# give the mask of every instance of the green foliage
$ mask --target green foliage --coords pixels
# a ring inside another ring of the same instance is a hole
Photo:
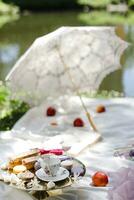
[[[19,11],[18,7],[11,5],[6,4],[4,3],[0,0],[0,28],[5,24],[7,23],[15,20],[18,19],[19,15],[18,16]]]
[[[29,108],[29,105],[23,102],[20,102],[16,100],[12,100],[11,102],[10,100],[10,113],[9,110],[6,111],[5,116],[0,119],[0,131],[9,130],[13,127],[13,126],[26,112]]]
[[[134,15],[133,13],[129,13],[129,15],[127,17],[123,15],[121,15],[117,13],[111,14],[113,13],[109,13],[105,11],[92,11],[94,12],[87,13],[83,13],[79,15],[79,18],[80,20],[88,25],[112,25],[129,24],[133,24],[134,20]]]
[[[106,7],[108,4],[113,3],[118,3],[121,1],[119,0],[78,0],[78,4],[79,2],[80,4],[90,6],[95,8],[98,7]]]
[[[7,5],[9,4],[4,3],[0,0],[0,15],[6,15],[4,14],[12,15],[17,14],[19,10],[18,11],[18,7],[11,5]]]
[[[113,90],[109,91],[104,90],[100,91],[97,91],[99,92],[95,91],[87,93],[83,93],[82,95],[83,97],[94,98],[103,98],[101,99],[106,98],[114,98],[121,97],[125,96],[121,93]]]
[[[16,99],[12,99],[11,97],[11,93],[9,89],[5,85],[1,84],[0,87],[0,131],[8,130],[11,129],[18,119],[23,116],[23,114],[27,112],[30,107],[27,103],[20,101]]]
[[[134,6],[134,0],[129,0],[128,3],[129,6]]]
[[[88,5],[94,7],[104,7],[110,3],[112,1],[110,0],[79,0],[78,2],[83,5]]]
[[[0,28],[7,23],[9,23],[13,21],[18,19],[20,17],[17,15],[7,15],[3,14],[5,15],[0,15]]]

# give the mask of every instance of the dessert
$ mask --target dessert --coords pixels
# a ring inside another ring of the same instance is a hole
[[[38,149],[36,148],[37,149],[33,149],[29,151],[18,155],[12,158],[9,163],[8,167],[9,169],[13,169],[15,166],[20,165],[22,164],[22,160],[26,158],[33,157],[33,156],[37,156],[39,153]]]
[[[97,172],[93,175],[92,179],[92,183],[94,186],[101,187],[105,187],[108,183],[108,177],[105,173],[101,172]]]
[[[96,112],[98,113],[102,113],[106,111],[106,109],[104,105],[99,105],[98,107],[97,105]]]
[[[61,162],[61,165],[62,167],[68,169],[66,170],[71,170],[71,169],[73,165],[73,161],[71,160],[65,160]]]
[[[28,169],[23,165],[18,165],[13,168],[13,172],[14,174],[18,174],[26,171]]]
[[[56,114],[56,109],[52,107],[49,107],[46,112],[46,115],[49,116],[55,116]]]
[[[65,186],[67,183],[67,186],[72,184],[75,179],[76,176],[80,176],[85,174],[85,167],[81,162],[74,158],[66,155],[62,155],[63,151],[62,149],[54,149],[50,150],[38,149],[36,152],[38,156],[30,156],[36,153],[32,151],[32,153],[24,153],[18,156],[14,157],[10,162],[11,163],[13,168],[9,171],[8,163],[3,165],[2,166],[0,172],[0,181],[2,181],[18,189],[29,190],[29,191],[50,190]],[[50,179],[46,180],[46,181],[41,178],[38,173],[36,173],[41,167],[45,170],[43,171],[46,172],[46,176],[50,175]],[[67,176],[64,183],[62,176],[67,171],[63,169],[62,168],[63,172],[59,170],[61,166],[66,169],[70,171]],[[42,155],[40,154],[45,152],[52,152],[61,156],[57,156],[53,154]],[[59,178],[61,176],[61,180],[59,179],[59,183],[57,182],[57,178]],[[17,163],[21,163],[20,165],[16,165]],[[53,182],[52,180],[51,182],[52,178],[51,176],[53,176]],[[62,172],[63,174],[59,173]],[[26,157],[29,156],[31,157]]]
[[[73,123],[74,127],[84,127],[84,123],[82,119],[80,118],[76,118]]]
[[[37,160],[37,157],[28,157],[30,158],[26,158],[22,160],[22,164],[28,169],[33,169],[35,164]]]

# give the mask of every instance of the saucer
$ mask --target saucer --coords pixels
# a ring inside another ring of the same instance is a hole
[[[69,177],[69,171],[66,169],[62,167],[61,166],[56,176],[47,175],[43,169],[42,168],[37,171],[35,172],[37,173],[35,173],[38,178],[43,181],[49,182],[50,181],[56,182],[61,181]]]

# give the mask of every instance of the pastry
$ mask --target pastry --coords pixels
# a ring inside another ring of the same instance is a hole
[[[23,165],[18,165],[13,168],[13,172],[14,174],[18,174],[22,172],[24,172],[28,169]]]
[[[33,157],[33,156],[37,156],[39,152],[37,148],[35,149],[33,149],[27,152],[25,152],[14,157],[10,160],[8,167],[9,169],[13,169],[15,166],[20,165],[22,164],[22,160],[26,158]]]
[[[16,162],[15,160],[15,162],[12,160],[11,159],[8,165],[8,169],[11,170],[15,167],[15,166],[20,165],[23,163],[19,161],[20,162]]]
[[[35,164],[37,161],[37,157],[32,157],[24,159],[23,158],[22,163],[25,167],[26,166],[27,169],[33,169]]]

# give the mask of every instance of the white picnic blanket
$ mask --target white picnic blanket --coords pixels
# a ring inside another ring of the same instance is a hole
[[[86,137],[86,134],[90,134],[91,131],[78,97],[63,97],[56,100],[50,99],[41,105],[31,109],[17,122],[12,131],[6,132],[2,132],[0,136],[1,137],[0,148],[0,161],[6,160],[10,156],[15,153],[19,153],[32,147],[43,147],[50,144],[49,142],[50,136],[57,137],[57,133],[63,135],[65,135],[71,132],[73,136],[73,134],[82,134],[83,138]],[[130,98],[121,98],[105,100],[92,99],[84,98],[86,104],[93,117],[99,131],[102,134],[103,140],[91,147],[84,150],[78,157],[87,167],[87,172],[86,176],[90,175],[95,172],[99,170],[106,172],[115,171],[123,166],[132,166],[133,162],[124,160],[117,158],[113,158],[113,150],[118,147],[121,147],[134,142],[134,99]],[[82,200],[95,200],[99,198],[101,200],[108,200],[107,191],[95,190],[89,189],[83,190],[75,188],[71,188],[67,190],[66,189],[64,194],[56,197],[50,198],[51,199]],[[0,184],[0,200],[6,200],[10,198],[10,200],[22,199],[29,200],[32,198],[28,194],[18,191],[12,189],[2,184]],[[51,105],[56,107],[59,114],[54,117],[55,118],[47,119],[46,118],[44,113],[46,108]],[[86,124],[86,128],[76,128],[72,127],[72,120],[76,117],[82,117]],[[106,106],[106,113],[96,114],[95,110],[97,105],[102,104]],[[58,147],[61,143],[60,139],[53,143],[52,142],[52,147]],[[53,121],[58,123],[58,127],[51,127],[50,124]],[[67,145],[72,145],[76,142],[74,137]]]

